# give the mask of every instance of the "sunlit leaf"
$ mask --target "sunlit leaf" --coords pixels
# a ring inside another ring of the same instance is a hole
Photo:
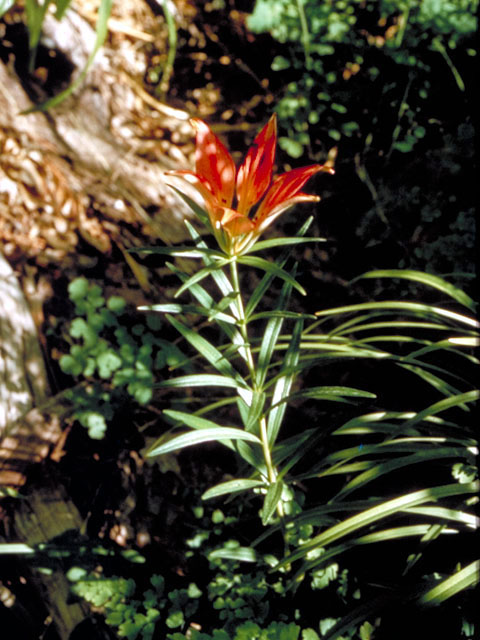
[[[253,313],[255,309],[262,299],[265,293],[269,288],[275,276],[273,273],[265,273],[260,282],[252,293],[248,302],[245,308],[245,316],[248,320]],[[276,259],[276,263],[279,267],[283,268],[292,252],[292,246],[288,246]],[[295,237],[302,238],[308,230],[313,220],[313,217],[309,217],[299,230]]]
[[[261,444],[260,440],[251,433],[234,428],[217,426],[214,428],[206,428],[180,435],[159,446],[154,448],[148,452],[148,456],[151,457],[164,454],[198,444],[208,442],[218,442],[224,440],[246,440]]]
[[[167,315],[168,320],[191,345],[218,371],[225,376],[230,377],[237,381],[239,385],[245,387],[247,386],[240,375],[233,367],[229,361],[220,351],[204,338],[194,331],[169,315]]]
[[[213,374],[191,374],[193,375],[180,376],[176,378],[167,379],[153,385],[156,388],[178,388],[183,389],[191,387],[221,387],[238,389],[239,385],[238,381],[229,377]]]
[[[281,238],[275,238],[256,242],[256,243],[245,251],[244,254],[247,254],[255,252],[274,247],[285,246],[290,246],[307,243],[327,242],[327,239],[318,237],[305,238],[301,237],[283,237]]]
[[[286,271],[275,263],[273,263],[258,257],[245,255],[238,258],[237,260],[240,264],[244,264],[264,271],[268,274],[281,279],[290,284],[294,288],[299,291],[302,295],[306,295],[305,289]]]
[[[283,420],[286,409],[286,403],[282,402],[289,394],[295,378],[295,371],[299,358],[300,353],[299,346],[303,328],[303,321],[297,321],[292,334],[292,339],[285,355],[280,372],[275,385],[271,403],[273,407],[269,413],[267,424],[267,432],[269,445],[272,447],[276,440]]]
[[[427,488],[392,499],[370,508],[346,519],[323,532],[282,560],[278,567],[282,566],[303,557],[313,548],[325,547],[333,542],[350,534],[366,526],[386,518],[404,508],[413,507],[446,497],[457,495],[466,495],[477,492],[480,486],[479,482],[461,485],[457,483],[438,487]],[[317,510],[311,510],[312,516]]]
[[[263,387],[275,348],[284,320],[282,315],[270,318],[264,331],[257,361],[256,384],[259,388]],[[286,307],[288,303],[293,285],[289,282],[285,282],[280,293],[276,306],[276,309],[280,311]]]
[[[459,571],[450,576],[439,584],[429,590],[418,599],[419,604],[426,606],[437,606],[446,600],[463,590],[474,586],[478,584],[480,580],[480,561],[474,561]]]
[[[208,556],[209,560],[222,558],[225,559],[230,559],[245,562],[257,562],[258,559],[255,550],[249,547],[238,547],[230,549],[228,548],[217,549],[209,553]]]
[[[265,525],[267,524],[274,513],[281,498],[284,484],[281,480],[277,480],[277,481],[269,485],[267,492],[265,496],[262,511],[262,524]]]
[[[331,309],[321,310],[314,313],[318,317],[329,316],[368,310],[380,311],[381,310],[395,310],[399,312],[410,312],[423,317],[441,317],[449,320],[454,323],[463,324],[471,327],[478,328],[479,324],[475,319],[440,307],[413,302],[384,301],[382,302],[370,302],[344,306]]]
[[[265,486],[264,481],[249,479],[237,479],[228,481],[215,486],[209,489],[202,495],[202,499],[206,500],[223,495],[241,492]]]
[[[139,253],[161,255],[186,258],[203,258],[207,257],[222,260],[226,259],[225,258],[224,254],[219,251],[204,247],[174,246],[148,246],[129,249],[129,252],[134,253]]]

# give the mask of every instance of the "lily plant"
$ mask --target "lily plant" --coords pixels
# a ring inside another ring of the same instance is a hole
[[[445,354],[468,367],[478,367],[478,359],[468,350],[478,342],[478,324],[472,316],[475,303],[463,292],[437,276],[406,270],[373,271],[361,278],[401,278],[441,294],[461,310],[457,311],[434,304],[389,300],[322,309],[315,314],[288,311],[292,292],[307,294],[296,276],[296,265],[291,259],[292,247],[325,239],[305,237],[312,218],[307,219],[294,237],[259,238],[285,210],[299,203],[317,203],[321,198],[301,191],[308,180],[318,172],[334,173],[331,167],[317,164],[274,175],[277,123],[273,115],[253,142],[238,170],[229,152],[205,122],[193,120],[196,133],[195,169],[170,172],[167,178],[185,180],[200,196],[202,207],[171,183],[217,242],[215,247],[186,220],[193,244],[173,247],[144,247],[136,251],[200,260],[202,266],[192,275],[166,262],[181,282],[175,298],[188,294],[191,300],[140,307],[145,311],[162,313],[193,350],[191,365],[202,367],[196,374],[176,375],[157,383],[156,388],[181,392],[189,411],[166,409],[164,415],[169,428],[150,448],[149,456],[159,456],[204,442],[218,442],[237,455],[239,475],[205,491],[204,499],[253,492],[263,500],[260,512],[263,525],[271,525],[265,536],[280,532],[284,541],[284,557],[279,557],[277,567],[284,570],[299,562],[293,582],[301,581],[306,571],[322,569],[338,555],[356,545],[406,538],[426,539],[472,527],[471,496],[479,491],[472,465],[478,443],[467,429],[441,418],[442,411],[460,411],[460,417],[479,396],[461,369],[454,374],[444,365]],[[399,368],[438,398],[426,407],[391,411],[380,410],[375,392],[329,382],[329,363],[356,360]],[[369,403],[370,411],[339,426],[308,424],[288,438],[281,433],[288,405],[293,401],[320,402]],[[411,466],[447,460],[457,461],[459,468],[470,470],[467,480],[431,487],[407,489],[414,475]],[[303,513],[295,496],[302,483],[344,474],[346,479],[339,491]],[[438,603],[476,581],[477,562],[467,565],[457,585],[454,578],[425,589],[419,602]],[[398,470],[405,469],[405,494],[365,500],[365,492],[371,484]],[[459,498],[459,508],[449,510],[449,526],[431,529],[432,521],[444,522],[446,510],[439,501]],[[318,386],[303,388],[302,381],[310,368],[322,371]],[[380,528],[398,512],[406,515],[405,525]],[[246,294],[244,286],[252,269],[263,273]],[[215,388],[211,399],[194,398],[195,388]],[[246,560],[255,561],[258,541],[242,551]],[[274,262],[256,254],[266,249],[281,249]],[[298,533],[316,527],[323,522],[319,534],[304,540]],[[339,438],[341,446],[324,454],[324,443]],[[410,526],[409,519],[414,512],[421,523]],[[314,462],[310,469],[305,461],[309,452]],[[270,303],[262,308],[267,292]],[[354,443],[345,445],[345,438],[352,438]],[[212,340],[213,326],[219,330]]]
[[[231,155],[206,123],[195,118],[192,122],[196,131],[195,171],[184,170],[168,172],[169,177],[180,177],[194,187],[204,202],[202,208],[172,185],[193,210],[217,242],[218,249],[209,248],[199,233],[186,221],[196,248],[178,247],[147,248],[142,251],[158,252],[177,257],[194,257],[202,259],[205,267],[190,277],[169,265],[183,282],[176,295],[189,291],[198,305],[154,305],[147,310],[165,312],[170,322],[210,365],[217,373],[179,377],[159,383],[158,387],[211,386],[233,388],[243,429],[234,426],[223,427],[198,415],[166,410],[166,415],[195,430],[153,448],[152,456],[203,441],[218,440],[237,451],[241,457],[254,463],[260,476],[239,481],[220,489],[221,493],[233,489],[260,487],[269,495],[263,519],[267,522],[276,508],[281,513],[280,500],[283,484],[279,479],[272,453],[285,410],[285,401],[294,378],[289,370],[296,357],[304,314],[289,314],[299,321],[296,337],[287,351],[281,374],[268,379],[272,359],[283,322],[289,315],[286,308],[292,288],[306,293],[291,273],[283,268],[288,258],[289,250],[274,263],[250,254],[271,247],[323,241],[322,238],[303,238],[311,219],[302,228],[297,236],[292,238],[278,238],[258,242],[260,236],[279,215],[295,204],[320,201],[319,196],[304,193],[300,190],[312,176],[320,172],[334,173],[333,168],[318,164],[291,170],[274,177],[274,169],[277,134],[275,113],[256,137],[238,171]],[[230,343],[217,347],[172,315],[193,312],[215,322]],[[238,268],[240,264],[262,270],[264,277],[247,303],[241,289]],[[254,313],[274,278],[280,278],[284,284],[276,309],[270,312]],[[261,320],[266,323],[263,339],[255,347],[249,324]],[[222,295],[218,303],[200,282],[211,275]]]

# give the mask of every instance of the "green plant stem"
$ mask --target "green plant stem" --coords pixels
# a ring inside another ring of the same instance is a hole
[[[159,92],[161,97],[164,97],[168,91],[171,75],[172,77],[174,63],[177,49],[177,32],[175,20],[168,6],[168,0],[162,0],[160,4],[161,4],[164,14],[167,26],[168,34],[168,48],[167,59],[163,71],[161,80],[159,86]]]
[[[249,371],[251,378],[252,387],[256,388],[256,371],[252,353],[248,339],[247,326],[242,296],[239,283],[237,262],[235,259],[230,262],[230,268],[233,288],[236,295],[235,299],[236,313],[240,332],[244,342],[244,355]]]
[[[232,260],[230,264],[230,268],[233,288],[236,295],[235,299],[236,311],[239,327],[244,343],[244,354],[251,378],[253,390],[260,391],[257,387],[257,378],[255,364],[248,337],[247,326],[243,301],[240,288],[238,273],[237,260]],[[277,479],[277,473],[272,458],[269,443],[266,418],[262,416],[259,421],[259,433],[262,444],[262,451],[267,471],[268,481],[273,484]],[[283,517],[283,507],[280,500],[277,506],[277,512],[280,517]]]
[[[296,0],[297,9],[299,17],[302,35],[302,44],[304,49],[305,61],[306,68],[309,70],[312,68],[312,60],[310,54],[310,34],[308,28],[308,24],[303,5],[301,0]]]
[[[461,76],[448,53],[447,50],[442,43],[439,36],[436,36],[432,41],[432,48],[441,54],[452,73],[459,89],[463,92],[465,91],[465,85],[463,80]]]

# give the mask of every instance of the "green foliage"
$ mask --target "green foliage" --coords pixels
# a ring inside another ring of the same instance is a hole
[[[70,0],[25,0],[27,26],[29,34],[29,48],[30,52],[29,63],[29,71],[33,72],[35,68],[37,51],[41,36],[43,22],[50,6],[55,4],[55,11],[54,15],[57,20],[62,20],[72,1]],[[59,104],[76,90],[82,83],[98,51],[105,41],[108,31],[107,23],[112,9],[113,0],[101,0],[98,15],[95,44],[84,68],[75,82],[62,92],[43,103],[30,109],[26,113],[37,110],[44,111]],[[15,4],[15,0],[0,0],[0,17]]]
[[[70,352],[61,356],[59,363],[63,372],[89,384],[76,387],[69,392],[68,397],[75,407],[74,416],[88,431],[91,438],[103,438],[108,423],[127,394],[135,402],[146,405],[152,398],[155,376],[166,367],[176,367],[185,359],[178,348],[158,336],[161,325],[155,316],[140,317],[132,327],[132,318],[128,315],[126,301],[121,296],[111,296],[106,300],[99,285],[89,283],[86,278],[81,277],[72,281],[68,288],[69,296],[74,306],[75,318],[69,323],[67,340],[70,344]]]
[[[214,630],[212,634],[203,633],[193,629],[189,632],[188,636],[180,633],[176,633],[168,636],[168,640],[185,640],[189,639],[194,640],[300,640],[300,627],[294,623],[271,622],[267,627],[262,629],[259,625],[253,622],[247,622],[242,624],[231,634],[223,630]],[[302,640],[319,640],[319,636],[311,630],[304,630],[301,636]]]
[[[454,2],[410,0],[384,0],[321,2],[317,0],[258,0],[246,23],[256,33],[269,32],[281,43],[288,43],[290,56],[279,55],[272,61],[272,69],[287,75],[290,80],[277,107],[280,123],[286,134],[279,141],[282,148],[293,158],[299,158],[307,151],[315,153],[319,141],[337,143],[343,139],[365,136],[362,125],[365,114],[369,114],[370,126],[377,125],[376,144],[381,144],[378,135],[385,124],[391,125],[389,145],[384,151],[410,153],[432,125],[433,108],[427,104],[431,86],[429,76],[433,62],[439,58],[462,92],[465,88],[465,83],[453,61],[457,49],[470,41],[476,30],[476,16],[477,0]],[[377,82],[387,71],[388,81]],[[473,56],[475,51],[467,46],[468,53]],[[392,112],[396,112],[396,121],[392,122]]]
[[[185,619],[191,618],[196,612],[198,608],[198,599],[203,594],[193,582],[185,589],[176,589],[166,592],[164,579],[161,575],[153,574],[150,579],[150,587],[137,599],[135,598],[137,589],[134,580],[120,577],[105,578],[93,575],[85,576],[81,574],[72,575],[71,571],[68,577],[73,581],[72,592],[98,608],[102,608],[106,617],[106,623],[116,629],[119,638],[150,640],[153,636],[156,626],[162,621],[168,630],[185,626]]]

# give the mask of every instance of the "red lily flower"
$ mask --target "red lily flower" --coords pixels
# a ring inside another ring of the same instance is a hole
[[[238,254],[255,242],[257,238],[273,221],[277,216],[291,206],[299,202],[316,201],[320,200],[319,196],[302,193],[301,189],[310,177],[316,173],[322,171],[333,173],[333,168],[322,165],[314,165],[289,171],[272,179],[274,161],[277,137],[275,113],[255,139],[237,173],[231,156],[225,147],[204,121],[193,119],[192,123],[196,131],[196,171],[175,171],[168,174],[183,177],[197,189],[205,201],[205,206],[214,232],[220,245],[231,254]],[[255,213],[250,217],[251,208],[259,204]]]

